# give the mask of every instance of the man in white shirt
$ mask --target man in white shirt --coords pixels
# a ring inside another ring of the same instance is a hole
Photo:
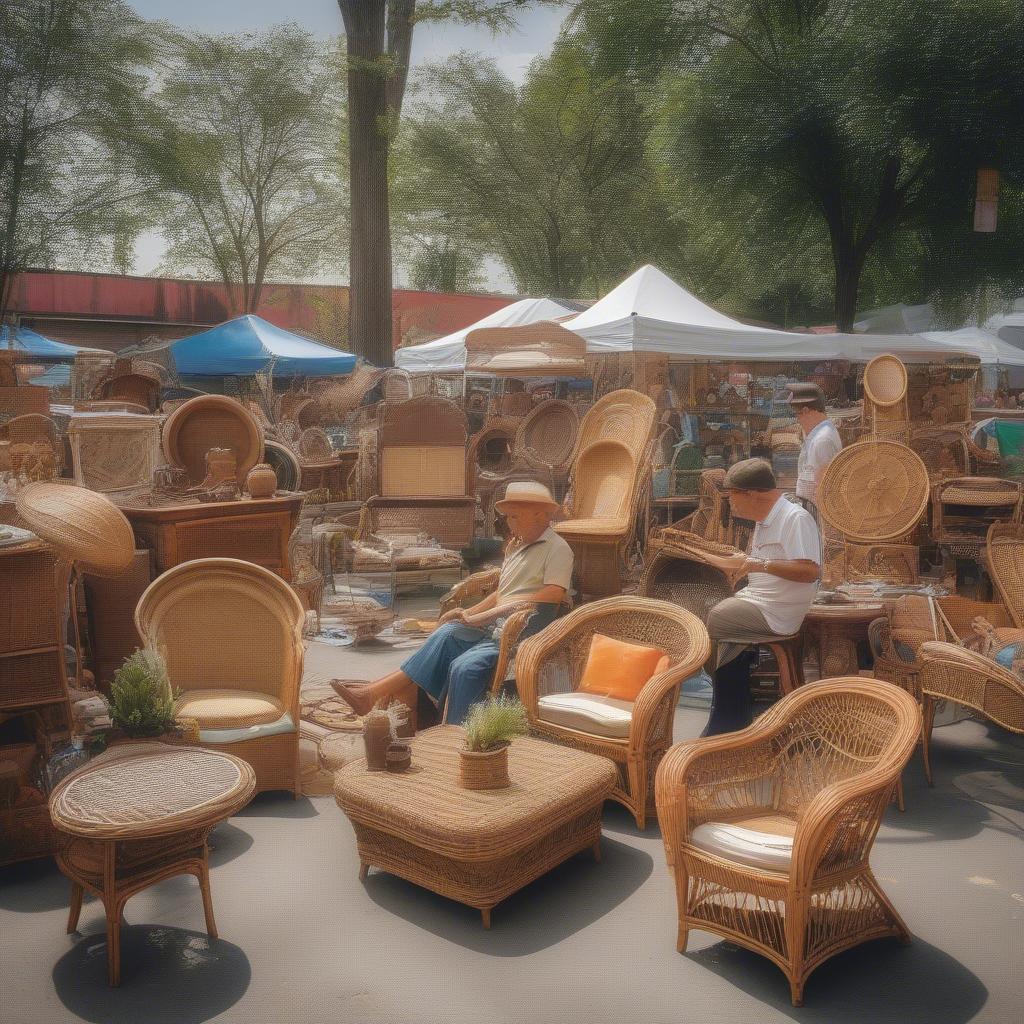
[[[842,442],[835,426],[826,414],[826,407],[824,394],[819,386],[811,383],[795,383],[789,386],[789,404],[800,427],[804,438],[799,456],[796,495],[807,505],[816,506],[818,486],[827,467],[842,448]]]
[[[748,585],[711,609],[707,624],[710,637],[716,644],[716,664],[712,710],[704,735],[709,736],[745,728],[751,722],[750,691],[751,646],[798,633],[816,593],[820,574],[820,538],[813,516],[801,506],[786,499],[777,484],[771,465],[762,459],[749,459],[730,467],[723,482],[733,516],[755,521],[750,555],[707,556],[707,561],[733,576],[745,573]]]

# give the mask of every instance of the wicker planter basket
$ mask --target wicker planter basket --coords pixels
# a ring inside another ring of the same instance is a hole
[[[480,752],[460,748],[460,784],[464,789],[475,790],[486,790],[506,788],[511,785],[508,770],[508,743],[493,750]]]

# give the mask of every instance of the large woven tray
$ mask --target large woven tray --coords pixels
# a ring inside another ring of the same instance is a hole
[[[263,432],[255,417],[239,403],[228,397],[219,395],[204,395],[192,399],[182,405],[169,416],[164,426],[163,447],[165,455],[171,464],[185,468],[193,482],[198,483],[205,479],[206,469],[205,458],[207,451],[213,448],[229,448],[236,454],[236,476],[239,483],[243,483],[250,469],[263,458]]]
[[[818,510],[824,521],[849,539],[862,542],[889,540],[904,536],[916,525],[927,509],[930,488],[928,471],[920,457],[910,448],[897,442],[881,440],[865,440],[843,449],[828,466],[818,490]]]

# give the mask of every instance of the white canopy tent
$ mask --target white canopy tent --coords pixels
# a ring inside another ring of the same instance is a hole
[[[985,323],[985,328],[996,335],[1004,342],[1016,347],[1024,348],[1024,300],[1016,300],[1013,311],[1007,314],[1000,314],[992,317]]]
[[[522,326],[542,321],[558,319],[570,314],[572,310],[548,298],[529,298],[520,300],[498,310],[475,323],[434,341],[398,349],[395,354],[395,366],[410,372],[461,373],[466,369],[466,337],[470,332],[480,329]]]

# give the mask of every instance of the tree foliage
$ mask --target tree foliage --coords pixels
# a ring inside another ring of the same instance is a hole
[[[141,174],[165,200],[160,223],[167,243],[164,268],[189,275],[213,275],[226,285],[234,313],[250,312],[258,308],[266,281],[341,272],[344,253],[347,197],[341,153],[343,98],[337,57],[299,27],[286,24],[267,33],[239,37],[172,34],[169,38],[166,63],[149,107],[148,122],[140,148]]]
[[[135,119],[151,54],[142,22],[121,0],[5,0],[0,6],[0,320],[6,312],[14,278],[29,266],[78,268],[115,266],[126,271],[132,264],[132,242],[141,225],[138,183],[130,172]]]
[[[668,211],[660,205],[654,183],[658,174],[647,156],[646,137],[651,121],[636,89],[621,79],[596,76],[591,52],[576,42],[565,39],[548,58],[534,62],[522,87],[517,87],[491,63],[465,54],[430,72],[429,90],[440,101],[421,110],[410,127],[415,186],[407,190],[418,210],[465,225],[467,233],[500,258],[521,291],[537,294],[599,294],[640,263],[657,257],[670,234]]]

